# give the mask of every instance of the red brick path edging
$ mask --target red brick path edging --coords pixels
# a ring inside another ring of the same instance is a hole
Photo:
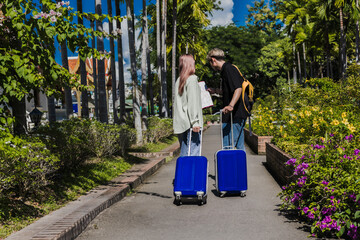
[[[266,154],[266,143],[270,143],[273,136],[259,136],[253,132],[252,131],[252,136],[250,136],[250,133],[248,129],[244,129],[245,141],[254,152],[260,155]]]
[[[268,170],[272,175],[277,182],[281,185],[285,185],[291,182],[292,179],[294,178],[293,173],[293,168],[285,164],[288,160],[292,158],[292,157],[273,144],[269,143],[266,143],[266,166]]]

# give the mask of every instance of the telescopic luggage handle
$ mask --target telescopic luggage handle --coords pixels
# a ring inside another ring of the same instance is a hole
[[[189,146],[188,152],[188,156],[190,156],[191,141],[192,133],[192,127],[190,127],[190,133],[189,142],[188,146]],[[200,147],[199,156],[201,156],[202,144],[202,129],[201,127],[199,132],[200,138]]]
[[[222,149],[224,149],[223,134],[223,129],[222,124],[223,126],[222,121],[223,111],[221,108],[220,113],[220,125],[221,137]],[[231,141],[232,145],[230,146],[232,150],[233,148],[234,150],[234,142],[233,125],[233,117],[232,112],[230,112],[231,126],[231,134],[232,138]],[[228,145],[227,147],[229,147]]]

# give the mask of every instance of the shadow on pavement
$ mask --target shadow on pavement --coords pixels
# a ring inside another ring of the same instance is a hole
[[[143,194],[151,196],[154,196],[162,198],[172,198],[172,197],[156,193],[152,192],[137,191],[136,193],[139,194]]]
[[[286,218],[285,223],[299,223],[302,225],[296,228],[302,231],[308,233],[310,236],[311,232],[311,225],[307,224],[306,220],[305,222],[305,217],[303,220],[302,218],[298,216],[297,211],[293,211],[287,210],[289,211],[284,211],[280,209],[281,204],[278,204],[276,209],[273,210],[276,212],[278,212],[278,215]],[[328,239],[334,239],[332,238],[325,238]],[[311,236],[310,237],[311,239]]]

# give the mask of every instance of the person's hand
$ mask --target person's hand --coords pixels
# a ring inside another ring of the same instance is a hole
[[[222,111],[226,114],[233,111],[233,107],[231,105],[227,105],[229,106],[224,107]]]
[[[200,132],[200,126],[196,126],[198,127],[193,127],[192,130],[194,132]]]
[[[214,88],[213,88],[207,88],[206,90],[211,94],[217,93],[216,92]]]

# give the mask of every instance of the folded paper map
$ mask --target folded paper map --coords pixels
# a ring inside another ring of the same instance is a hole
[[[202,81],[198,83],[200,87],[201,91],[201,98],[202,106],[203,110],[205,108],[211,107],[213,106],[213,102],[210,94],[206,89],[206,85],[204,81]]]

